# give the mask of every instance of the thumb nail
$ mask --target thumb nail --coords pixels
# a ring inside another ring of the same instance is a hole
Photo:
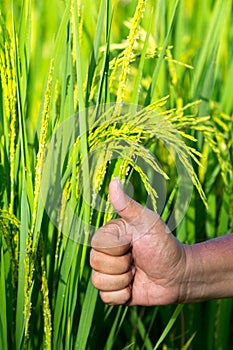
[[[125,203],[126,196],[124,193],[120,179],[117,177],[110,182],[109,191],[110,200],[115,210],[121,210]]]
[[[111,202],[115,202],[119,199],[120,195],[119,190],[122,190],[122,187],[119,177],[117,177],[113,179],[110,184],[110,198]]]

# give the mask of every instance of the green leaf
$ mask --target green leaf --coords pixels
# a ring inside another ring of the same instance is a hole
[[[2,240],[0,236],[0,250],[1,254],[0,259],[0,288],[1,292],[0,313],[0,348],[3,349],[8,349],[7,334],[8,329],[7,324],[7,308],[6,291],[7,293],[5,282],[5,270],[4,257],[2,244],[1,240]]]
[[[178,305],[175,310],[168,323],[160,337],[155,346],[153,350],[154,350],[158,349],[160,345],[164,340],[170,331],[174,324],[181,311],[183,307],[183,305]]]
[[[86,350],[86,347],[90,331],[92,325],[92,321],[95,309],[96,302],[97,300],[98,292],[93,286],[90,277],[87,287],[84,300],[82,307],[81,316],[80,318],[78,332],[75,344],[75,349],[78,350]]]

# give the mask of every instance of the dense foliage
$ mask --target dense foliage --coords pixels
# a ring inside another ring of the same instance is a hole
[[[229,349],[232,344],[232,300],[218,300],[194,305],[157,307],[110,307],[103,304],[91,283],[91,270],[89,264],[89,245],[91,236],[95,230],[114,216],[108,197],[108,185],[111,178],[119,176],[135,199],[159,212],[181,241],[189,244],[233,232],[233,183],[232,179],[233,147],[233,81],[233,5],[232,0],[172,0],[87,0],[13,1],[0,1],[0,226],[0,349],[7,349],[188,349]]]

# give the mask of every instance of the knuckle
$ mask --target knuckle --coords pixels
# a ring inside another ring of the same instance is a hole
[[[131,292],[129,288],[125,288],[121,290],[116,292],[105,292],[101,291],[100,294],[100,296],[103,302],[110,305],[116,305],[125,304],[130,300],[131,296]]]
[[[103,226],[98,229],[92,238],[91,243],[91,244],[94,248],[97,244],[97,247],[106,237],[107,236],[111,237],[114,239],[119,238],[120,235],[119,234],[123,232],[123,233],[126,232],[126,225],[123,219],[119,218],[120,219],[114,219],[108,222]]]
[[[122,256],[122,266],[123,272],[124,272],[128,271],[131,265],[132,261],[132,254],[130,253],[127,254]]]
[[[98,272],[97,272],[93,270],[92,273],[92,283],[95,288],[99,289],[100,285],[99,276]]]
[[[118,275],[111,275],[103,273],[93,270],[92,273],[92,283],[94,287],[100,290],[107,292],[114,291],[118,291],[122,289],[127,288],[130,284],[132,280],[133,276],[132,271],[129,271],[125,273]]]
[[[129,286],[134,276],[132,270],[131,270],[127,272],[127,286]]]
[[[90,253],[90,266],[94,269],[96,269],[98,266],[98,261],[96,252],[92,249]]]
[[[118,283],[118,290],[123,289],[129,286],[132,280],[133,276],[132,271],[129,271],[123,274],[118,276],[117,285]]]
[[[112,293],[113,294],[114,293],[108,292],[100,292],[100,296],[103,302],[110,305],[114,305],[117,304],[113,297]]]
[[[89,259],[90,265],[93,269],[94,267],[94,263],[95,257],[94,256],[94,252],[92,249],[90,252],[90,258]]]
[[[123,274],[129,271],[130,269],[131,264],[132,260],[132,256],[131,252],[124,255],[118,256],[113,256],[102,253],[92,249],[90,253],[90,266],[96,271],[112,275],[118,275]]]
[[[131,297],[131,291],[129,287],[127,289],[126,287],[123,291],[121,298],[121,303],[124,304],[128,302]]]
[[[113,231],[114,232],[118,232],[123,230],[124,229],[125,229],[126,224],[124,220],[121,218],[117,218],[119,219],[114,219],[105,224],[106,225],[102,227],[104,228],[108,228],[108,229]]]

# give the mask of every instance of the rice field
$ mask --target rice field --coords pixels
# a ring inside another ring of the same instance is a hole
[[[124,184],[126,191],[142,204],[158,211],[180,241],[189,244],[233,232],[233,81],[233,0],[95,0],[60,0],[40,1],[1,0],[0,5],[0,349],[81,349],[183,350],[188,349],[227,350],[232,347],[233,330],[232,323],[233,308],[232,299],[217,300],[194,304],[147,307],[109,306],[103,304],[91,283],[91,269],[89,263],[90,239],[99,227],[116,216],[108,199],[108,185],[111,179],[118,176]]]

